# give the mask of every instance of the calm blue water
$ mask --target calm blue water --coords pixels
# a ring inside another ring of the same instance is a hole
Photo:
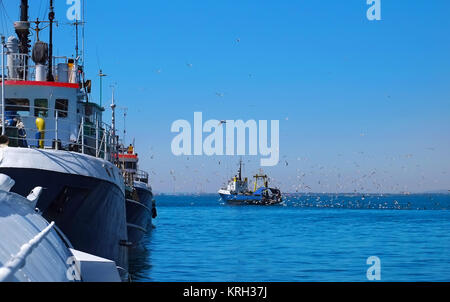
[[[329,195],[289,196],[284,206],[266,207],[224,205],[215,194],[199,196],[157,196],[158,218],[154,221],[155,229],[146,239],[143,247],[133,251],[130,257],[131,271],[135,281],[290,281],[367,281],[366,272],[369,267],[366,263],[367,257],[376,256],[381,260],[381,281],[450,281],[450,195],[413,195],[409,196],[389,195],[385,196]]]

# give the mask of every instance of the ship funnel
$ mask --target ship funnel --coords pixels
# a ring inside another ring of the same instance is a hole
[[[17,59],[14,54],[17,54],[19,51],[19,41],[16,37],[12,36],[11,35],[8,39],[6,46],[8,54],[7,57],[7,63],[8,77],[14,79],[18,78],[18,72],[17,68],[18,64],[16,63]]]
[[[28,57],[30,45],[29,35],[30,33],[30,26],[28,12],[28,0],[21,0],[20,11],[20,21],[15,22],[14,25],[15,31],[17,35],[19,40],[19,44],[18,46],[20,54],[25,55],[22,59],[22,67],[17,70],[21,79],[27,79],[28,75]]]

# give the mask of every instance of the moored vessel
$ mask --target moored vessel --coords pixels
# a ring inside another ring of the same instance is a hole
[[[135,147],[131,145],[127,148],[121,147],[118,154],[119,162],[119,166],[121,169],[125,180],[126,188],[126,203],[127,223],[128,239],[134,246],[139,244],[142,240],[145,234],[149,232],[152,228],[152,219],[156,217],[156,206],[153,197],[152,187],[149,183],[149,174],[146,172],[138,169],[139,156],[135,151]]]
[[[55,223],[69,239],[76,249],[91,254],[114,261],[123,275],[128,271],[128,253],[129,243],[127,235],[124,180],[121,172],[117,165],[117,138],[114,125],[110,126],[104,123],[102,116],[105,109],[90,101],[90,81],[86,80],[83,56],[78,55],[78,48],[75,57],[53,57],[52,27],[54,23],[53,1],[50,0],[49,25],[50,36],[48,43],[37,40],[30,55],[28,38],[33,21],[28,20],[28,0],[21,0],[21,20],[15,23],[15,29],[18,37],[10,37],[3,47],[6,54],[6,68],[2,74],[2,119],[1,123],[2,137],[5,142],[0,150],[0,172],[7,175],[15,180],[15,184],[11,191],[24,196],[37,186],[43,187],[43,192],[36,206],[42,213],[44,218]]]

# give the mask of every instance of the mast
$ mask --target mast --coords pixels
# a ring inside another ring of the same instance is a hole
[[[50,10],[49,15],[48,17],[50,22],[49,29],[49,64],[48,68],[47,81],[52,82],[54,82],[53,70],[53,22],[55,18],[54,6],[53,5],[53,0],[50,0]]]
[[[76,44],[75,49],[76,53],[75,56],[76,60],[78,60],[79,48],[79,41],[78,37],[79,37],[78,31],[78,27],[80,24],[77,19],[74,24],[76,29]]]
[[[21,54],[28,54],[30,46],[28,37],[30,33],[29,31],[28,14],[28,0],[21,0],[20,11],[20,21],[15,23],[14,25],[16,32],[17,35],[19,39],[19,49]]]
[[[81,25],[83,29],[84,27],[84,22],[82,21],[80,21],[78,14],[75,18],[75,20],[71,25],[75,26],[76,33],[75,42],[75,56],[77,63],[81,61],[82,63],[83,61],[83,52],[80,57],[79,35],[80,36],[79,32],[80,32],[79,28]],[[81,38],[84,39],[84,37]]]
[[[1,36],[1,49],[2,47],[1,56],[1,73],[2,71],[1,78],[1,82],[2,80],[1,87],[1,102],[2,100],[1,109],[1,125],[2,129],[1,131],[1,135],[5,135],[6,131],[5,126],[6,125],[5,120],[5,82],[4,84],[5,78],[5,74],[4,76],[5,68],[4,69],[5,46],[6,44],[4,36]]]
[[[100,84],[100,107],[102,107],[102,98],[103,96],[102,97],[103,83],[103,77],[106,77],[107,75],[103,73],[102,69],[101,68],[99,72]]]
[[[85,1],[83,0],[82,1],[81,6],[82,4],[82,9],[81,14],[82,14],[81,18],[82,28],[82,34],[81,32],[82,38],[82,51],[81,49],[82,55],[82,62],[83,66],[86,66],[85,59],[85,25],[84,27],[85,21]]]
[[[240,160],[239,175],[239,181],[243,180],[242,179],[242,157]]]
[[[112,145],[114,157],[116,154],[116,136],[115,117],[115,112],[116,106],[114,96],[114,86],[112,86],[112,101],[111,105],[112,113],[111,123],[112,131]],[[114,160],[118,160],[118,158],[114,158]]]
[[[126,121],[128,108],[124,108],[124,123],[123,138],[123,144],[125,148],[126,145],[126,137],[127,133],[126,128]]]

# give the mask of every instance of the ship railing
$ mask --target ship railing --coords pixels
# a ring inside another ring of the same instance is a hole
[[[84,116],[80,117],[81,121],[79,125],[77,140],[77,145],[80,153],[86,154],[107,160],[111,161],[115,161],[117,157],[117,144],[113,135],[113,131],[110,125],[99,121],[93,122],[87,122]]]
[[[149,174],[146,172],[141,170],[137,170],[136,174],[135,172],[134,180],[136,181],[143,182],[148,184],[149,178]]]
[[[30,61],[31,56],[26,54],[16,53],[8,53],[8,65],[5,65],[7,72],[3,72],[5,76],[6,80],[22,81],[26,81],[30,79],[35,79],[35,66],[30,65],[31,59]]]
[[[5,64],[3,73],[5,77],[5,80],[20,81],[36,81],[36,66],[32,60],[32,56],[28,54],[14,53],[10,53],[6,53],[7,60]],[[58,64],[61,63],[68,64],[70,58],[66,56],[52,56],[52,74],[54,75],[56,83],[61,81],[57,78],[61,75],[61,71],[58,70]],[[76,80],[70,77],[70,70],[67,70],[67,82],[76,82]],[[48,70],[48,64],[46,64],[45,69],[46,73]]]
[[[29,126],[34,124],[37,118],[33,116],[14,116],[22,122],[19,128],[16,120],[14,126],[6,126],[5,133],[9,140],[9,147],[18,147],[39,148],[72,151],[104,159],[112,162],[116,160],[117,148],[117,142],[114,138],[111,126],[103,122],[97,121],[91,122],[86,116],[78,115],[76,120],[64,118],[60,118],[60,116],[67,116],[68,112],[63,110],[55,110],[55,114],[54,123],[48,123],[44,129],[37,129],[37,126]],[[29,110],[29,106],[25,106],[15,105],[13,111],[18,112],[25,107]],[[34,107],[35,110],[45,110],[49,111],[48,108]],[[47,115],[42,118],[47,118]]]

